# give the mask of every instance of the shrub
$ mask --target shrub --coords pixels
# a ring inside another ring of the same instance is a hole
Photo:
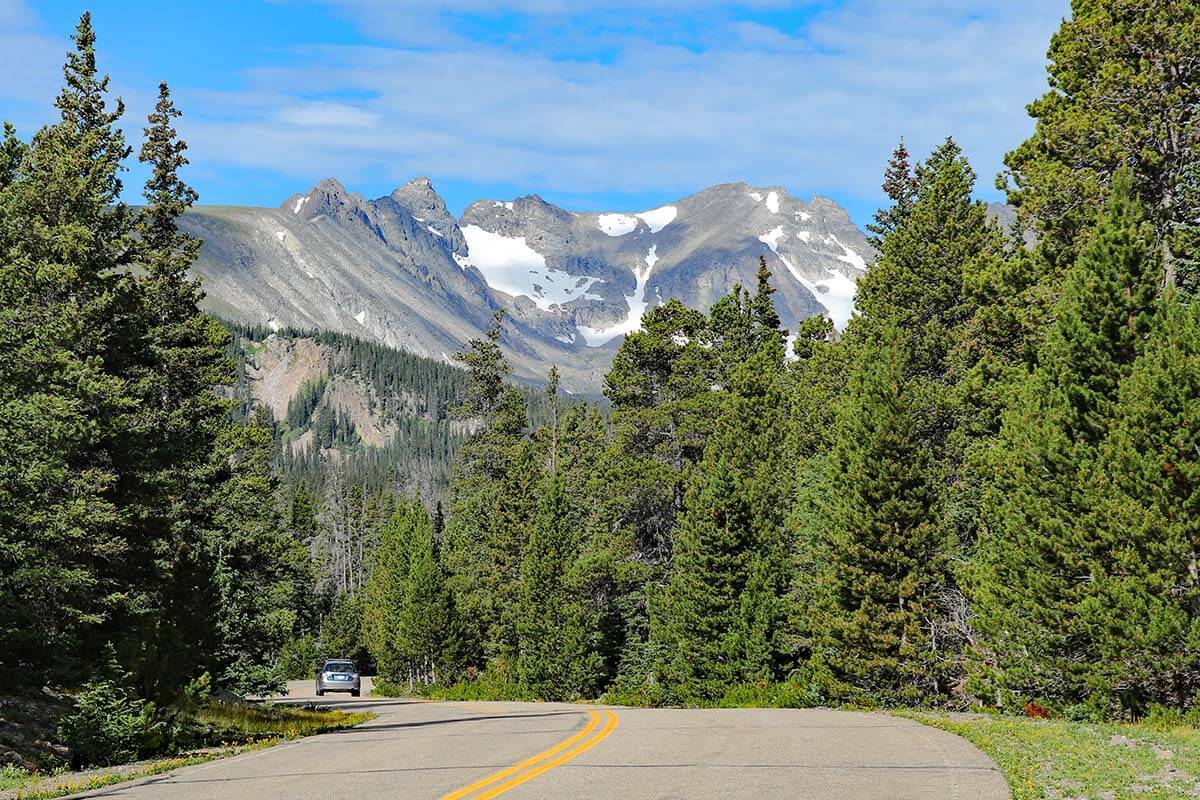
[[[156,719],[154,704],[139,698],[118,680],[106,677],[87,683],[76,697],[76,705],[73,713],[65,717],[59,724],[59,736],[70,752],[70,762],[73,767],[106,766],[129,762],[152,752],[163,744],[166,724]]]

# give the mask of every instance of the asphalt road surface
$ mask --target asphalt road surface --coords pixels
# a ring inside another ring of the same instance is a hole
[[[963,739],[919,724],[881,714],[823,710],[746,709],[728,710],[637,709],[526,703],[448,703],[338,695],[315,699],[311,681],[293,684],[288,702],[319,702],[336,707],[372,710],[378,718],[358,728],[309,738],[80,795],[127,800],[359,800],[423,798],[430,800],[558,800],[566,797],[593,800],[687,799],[756,800],[1002,800],[1011,796],[995,764]]]

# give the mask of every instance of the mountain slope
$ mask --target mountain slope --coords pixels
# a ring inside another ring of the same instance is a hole
[[[495,309],[504,307],[510,312],[502,343],[519,379],[540,380],[551,364],[559,365],[565,387],[578,392],[597,392],[621,335],[637,329],[643,311],[671,298],[704,310],[737,283],[752,286],[759,256],[767,257],[775,276],[777,306],[786,327],[814,314],[828,313],[841,327],[851,313],[854,284],[874,255],[862,234],[839,206],[818,196],[805,204],[780,188],[724,184],[641,214],[572,213],[532,196],[510,201],[477,201],[456,221],[427,179],[419,178],[381,198],[368,200],[330,179],[287,199],[280,208],[200,207],[185,216],[182,227],[205,240],[195,271],[204,279],[207,307],[226,318],[249,324],[342,332],[446,362],[467,340],[483,334]]]

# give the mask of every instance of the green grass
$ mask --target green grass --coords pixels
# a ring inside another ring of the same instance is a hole
[[[367,712],[355,712],[271,704],[252,704],[209,702],[190,713],[197,723],[208,726],[234,740],[278,737],[297,738],[355,726],[374,718],[374,714]]]
[[[903,713],[918,721],[965,737],[994,759],[1004,772],[1016,800],[1032,800],[1040,798],[1070,798],[1074,800],[1165,800],[1200,796],[1200,729],[1177,721],[1130,723],[1092,723],[985,715],[955,715],[924,711]]]
[[[37,780],[37,776],[15,766],[11,765],[5,765],[0,768],[0,791],[18,789],[31,783],[32,781]]]

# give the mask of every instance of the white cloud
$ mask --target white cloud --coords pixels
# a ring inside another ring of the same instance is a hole
[[[278,114],[278,121],[294,126],[320,128],[331,127],[366,128],[373,127],[378,121],[378,115],[360,108],[340,103],[326,102],[311,102],[302,105],[292,106],[281,109]]]
[[[687,192],[726,179],[787,186],[799,194],[820,191],[841,197],[874,198],[889,151],[901,134],[920,155],[952,133],[962,144],[987,190],[1005,152],[1020,142],[1032,127],[1023,106],[1045,90],[1044,55],[1050,35],[1068,9],[1068,0],[909,0],[848,0],[840,6],[783,0],[647,0],[634,4],[612,0],[326,0],[368,33],[374,45],[298,45],[290,41],[292,60],[222,78],[223,90],[175,84],[193,164],[208,170],[233,165],[298,176],[337,175],[349,183],[405,180],[414,175],[562,193]],[[0,74],[27,74],[18,64],[46,47],[38,42],[13,50],[29,17],[15,0],[0,1]],[[772,24],[771,10],[805,6],[824,8],[801,25]],[[25,91],[24,81],[0,80],[0,97],[47,97],[45,88]],[[50,51],[50,85],[55,86],[65,39]],[[520,15],[508,33],[488,24],[500,14]],[[455,25],[456,15],[473,15],[475,26]],[[489,32],[468,41],[466,30]]]
[[[757,23],[729,22],[727,42],[698,50],[656,41],[649,33],[623,32],[614,58],[562,60],[527,42],[520,46],[441,43],[435,21],[408,30],[410,39],[430,30],[431,47],[373,46],[315,47],[298,54],[295,66],[248,72],[244,91],[219,96],[222,109],[239,109],[238,119],[192,119],[193,151],[200,156],[271,169],[344,174],[349,179],[384,169],[396,181],[417,173],[482,182],[507,182],[547,191],[621,191],[686,190],[729,178],[873,198],[889,151],[901,134],[919,154],[952,133],[960,140],[988,188],[1003,153],[1021,140],[1030,127],[1023,106],[1044,89],[1044,50],[1067,2],[1026,0],[1011,3],[853,0],[840,9],[819,14],[801,31],[786,32]],[[444,10],[512,10],[534,15],[620,7],[611,0],[515,0],[498,4],[477,0],[437,4]],[[340,5],[372,25],[390,3],[345,1]],[[355,107],[300,99],[349,94],[363,98]],[[407,12],[429,14],[434,4],[421,0],[406,5]],[[642,7],[663,14],[671,4],[662,1]]]

